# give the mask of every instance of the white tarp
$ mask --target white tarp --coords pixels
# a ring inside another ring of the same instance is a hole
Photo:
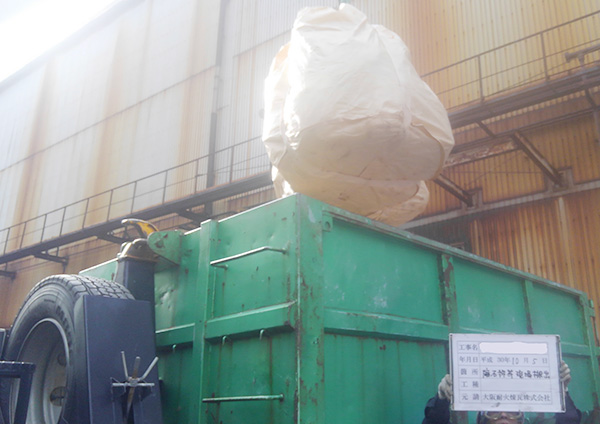
[[[418,215],[426,206],[429,194],[423,181],[437,176],[454,143],[446,110],[431,89],[421,80],[410,61],[407,47],[397,35],[381,26],[369,24],[365,15],[352,6],[343,3],[339,9],[320,7],[303,9],[299,13],[293,27],[291,41],[280,50],[273,62],[265,84],[265,111],[263,139],[272,164],[275,189],[279,196],[300,192],[334,205],[392,225],[399,225]]]

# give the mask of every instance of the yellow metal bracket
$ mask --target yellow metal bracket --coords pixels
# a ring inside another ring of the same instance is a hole
[[[121,222],[125,227],[130,226],[134,227],[142,238],[147,238],[151,234],[158,231],[157,227],[150,222],[138,219],[131,218],[127,218],[122,220]]]

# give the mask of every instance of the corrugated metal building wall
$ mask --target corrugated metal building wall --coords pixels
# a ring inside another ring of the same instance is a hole
[[[72,230],[187,195],[212,185],[222,185],[270,169],[261,141],[263,81],[274,55],[285,42],[298,9],[315,5],[337,6],[338,0],[308,1],[247,0],[211,1],[124,0],[84,30],[0,86],[0,137],[3,153],[0,159],[0,243],[6,237],[5,249],[11,250],[40,236],[44,224],[39,219],[7,235],[1,230],[73,203],[66,211],[65,230]],[[527,84],[547,72],[556,74],[577,68],[578,63],[565,64],[564,53],[600,38],[599,14],[579,19],[600,10],[597,1],[536,0],[532,1],[430,0],[425,1],[357,0],[350,2],[366,13],[372,23],[381,23],[399,34],[410,48],[415,66],[451,111],[486,97]],[[475,253],[587,291],[599,302],[599,259],[591,247],[598,244],[600,191],[596,190],[482,214],[418,229],[422,233],[450,242],[456,239]],[[484,204],[547,191],[545,176],[520,151],[511,152],[445,168],[444,174],[467,190],[480,190]],[[526,135],[556,168],[571,167],[574,183],[600,180],[600,156],[592,116],[528,131]],[[75,271],[114,256],[118,246],[95,240],[60,249],[70,257],[67,267],[31,258],[12,263],[5,269],[18,272],[15,281],[0,277],[0,326],[8,326],[28,289],[46,274]],[[488,122],[497,131],[564,107],[564,102],[548,102],[517,113],[501,116]],[[213,214],[237,211],[272,198],[271,190],[260,190],[252,194],[213,204]],[[432,195],[425,217],[461,208],[461,202],[434,184],[429,184]],[[471,142],[481,130],[468,127],[456,134],[457,144]],[[497,49],[501,46],[573,20],[573,24]],[[57,223],[47,231],[57,231],[62,216],[54,214],[46,219]],[[175,218],[157,224],[163,228],[178,225]],[[208,153],[214,153],[214,170],[209,169]],[[458,238],[449,228],[463,228]],[[110,189],[147,177],[138,183]]]
[[[214,77],[218,11],[203,2],[181,1],[177,6],[164,2],[136,1],[116,16],[107,16],[104,25],[59,50],[29,72],[3,85],[0,98],[2,138],[8,151],[2,162],[2,199],[2,227],[34,217],[45,212],[161,170],[206,153]]]

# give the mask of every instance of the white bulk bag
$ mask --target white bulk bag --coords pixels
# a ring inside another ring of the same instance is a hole
[[[293,27],[291,41],[280,50],[273,62],[265,84],[265,111],[263,139],[272,164],[275,188],[278,195],[300,192],[334,205],[394,225],[399,225],[422,212],[428,200],[427,189],[422,181],[437,176],[454,143],[446,111],[431,89],[421,80],[410,62],[407,47],[397,35],[383,27],[369,24],[364,14],[348,4],[342,4],[338,10],[320,7],[303,9],[299,13]]]

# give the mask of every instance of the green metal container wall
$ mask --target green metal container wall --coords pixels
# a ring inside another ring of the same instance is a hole
[[[420,423],[426,400],[435,393],[439,380],[447,372],[449,332],[492,332],[560,334],[563,356],[572,368],[573,380],[569,390],[579,408],[588,411],[598,406],[599,378],[595,337],[591,322],[593,311],[586,294],[360,217],[298,194],[220,221],[207,221],[197,230],[180,236],[181,250],[180,264],[156,272],[156,317],[165,423],[319,423]],[[460,414],[455,422],[467,423],[468,414]]]

